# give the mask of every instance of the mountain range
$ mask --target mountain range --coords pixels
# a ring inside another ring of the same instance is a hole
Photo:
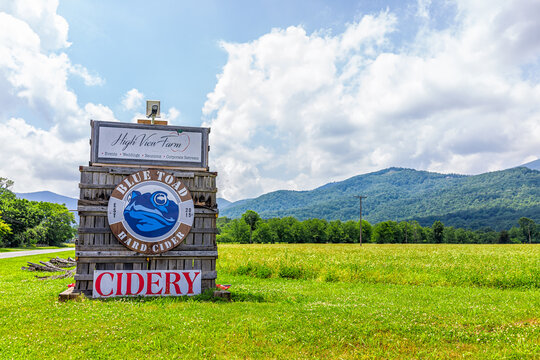
[[[321,218],[329,220],[357,220],[359,216],[359,202],[355,195],[367,196],[363,201],[363,218],[372,223],[388,220],[415,220],[424,226],[429,226],[436,220],[441,220],[445,225],[475,229],[490,227],[495,230],[506,229],[517,225],[517,220],[524,216],[540,223],[540,158],[516,168],[471,176],[452,174],[444,174],[400,168],[391,168],[367,174],[355,176],[343,181],[330,183],[309,191],[297,191],[281,190],[265,194],[253,199],[245,199],[233,202],[221,198],[217,198],[220,215],[238,219],[246,210],[255,210],[262,218],[293,216],[301,220],[312,218]],[[48,191],[40,191],[29,193],[16,193],[18,197],[34,201],[43,201],[64,204],[71,210],[77,209],[77,199],[64,196]],[[75,216],[78,223],[78,217],[75,210]]]
[[[262,218],[293,216],[300,220],[311,218],[323,218],[329,220],[357,220],[359,216],[359,201],[354,195],[362,195],[367,197],[363,200],[363,218],[372,223],[388,220],[403,221],[415,220],[424,226],[429,226],[436,220],[441,220],[445,225],[473,229],[490,228],[496,230],[508,229],[513,226],[517,226],[517,220],[521,217],[528,217],[540,223],[540,171],[525,167],[511,169],[471,176],[452,174],[443,174],[399,168],[391,168],[350,178],[346,180],[327,184],[310,191],[277,191],[265,194],[258,197],[228,204],[220,209],[220,216],[235,218],[240,217],[246,210],[255,210]],[[529,164],[531,167],[540,165],[540,160]]]

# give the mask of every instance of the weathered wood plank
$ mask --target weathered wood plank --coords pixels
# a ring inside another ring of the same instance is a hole
[[[117,184],[113,184],[85,183],[79,183],[79,188],[82,189],[104,190],[112,190],[116,188]],[[217,189],[194,188],[188,189],[189,189],[191,193],[217,193]],[[202,195],[198,194],[199,198]],[[204,200],[200,202],[203,202],[207,200]]]
[[[78,232],[80,234],[103,234],[110,233],[111,231],[109,227],[97,227],[97,224],[96,227],[79,227]],[[218,230],[214,228],[191,228],[190,232],[196,234],[217,234]]]
[[[105,245],[98,247],[94,245],[83,245],[77,246],[76,251],[115,251],[124,252],[127,254],[131,254],[132,250],[129,249],[123,245],[122,245],[117,242],[116,244]],[[217,246],[213,245],[209,246],[204,246],[187,245],[181,244],[170,251],[217,251]],[[167,252],[162,254],[167,254]]]
[[[86,212],[94,213],[98,213],[106,215],[107,213],[107,206],[78,206],[78,209],[77,209],[79,213],[88,213]],[[217,209],[212,209],[197,207],[195,207],[195,215],[214,215],[218,213]]]
[[[193,258],[195,257],[200,258],[213,257],[217,257],[217,251],[168,251],[168,252],[156,255],[151,255],[143,254],[132,251],[124,252],[126,251],[81,251],[76,248],[76,256],[80,258],[85,257],[121,257],[146,258],[155,259],[153,258],[172,257],[189,257]]]
[[[121,166],[117,164],[113,165],[109,164],[102,166],[80,166],[79,169],[82,172],[101,172],[112,173],[116,174],[117,170],[119,175],[125,170],[129,174],[145,169],[160,169],[157,167],[143,165],[137,167],[132,165],[126,166]],[[194,170],[186,171],[177,167],[175,168],[167,167],[163,167],[163,170],[170,172],[186,173],[187,174],[193,173],[195,175],[202,176],[206,176],[215,178],[217,176],[217,172],[213,172],[204,170]]]
[[[112,257],[108,258],[96,257],[79,257],[77,260],[78,263],[86,263],[91,265],[89,266],[95,265],[100,263],[111,262],[118,262],[141,263],[147,263],[147,262],[146,258],[137,258],[129,257],[125,256],[127,257]]]

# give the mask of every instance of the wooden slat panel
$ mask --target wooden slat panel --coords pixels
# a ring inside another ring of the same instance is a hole
[[[167,270],[168,263],[168,259],[157,259],[156,262],[156,269],[159,270]]]
[[[177,268],[179,270],[185,270],[185,266],[184,261],[185,260],[176,258]]]
[[[192,169],[188,170],[172,169],[165,167],[160,169],[182,179],[191,193],[195,204],[195,216],[193,228],[183,243],[170,251],[156,256],[149,256],[131,251],[119,243],[110,231],[107,220],[108,200],[112,191],[126,176],[142,169],[155,167],[115,166],[81,166],[80,193],[78,208],[80,219],[78,240],[76,246],[78,261],[76,276],[76,289],[91,296],[93,272],[96,267],[113,270],[119,270],[176,269],[180,270],[197,268],[202,270],[202,290],[215,286],[217,249],[215,241],[216,233],[216,218],[218,211],[216,204],[216,177],[218,173]]]
[[[201,260],[201,269],[203,272],[207,272],[212,270],[211,267],[212,263],[211,265],[212,260],[207,259],[209,260],[204,259],[206,260]]]

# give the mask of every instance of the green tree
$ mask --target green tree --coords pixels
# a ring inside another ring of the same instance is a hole
[[[523,217],[518,220],[518,223],[522,232],[526,239],[528,239],[529,244],[532,243],[532,239],[535,235],[536,230],[536,226],[535,222],[531,219],[524,217]]]
[[[340,220],[329,221],[326,231],[327,241],[331,243],[341,243],[345,237],[345,234],[343,230],[342,224]]]
[[[46,202],[40,202],[35,205],[41,211],[42,217],[39,226],[42,226],[46,230],[45,243],[52,246],[57,246],[73,238],[76,232],[72,225],[75,223],[74,216],[64,205]]]
[[[253,233],[253,241],[256,243],[275,243],[277,239],[277,235],[273,232],[270,226],[266,222],[260,221],[256,229]]]
[[[437,220],[437,221],[434,222],[432,226],[433,235],[433,239],[435,243],[441,243],[443,242],[443,238],[444,226],[442,222]]]
[[[242,218],[247,225],[248,225],[250,229],[250,233],[249,242],[250,244],[253,243],[252,236],[253,232],[257,227],[257,223],[260,219],[260,217],[255,211],[251,210],[247,210],[242,216]]]
[[[374,242],[381,244],[386,243],[396,243],[396,235],[398,230],[397,227],[397,223],[393,221],[385,221],[379,223],[374,226],[373,231],[373,238]]]
[[[362,219],[362,242],[368,243],[372,241],[372,225],[366,220]]]
[[[307,236],[306,242],[315,243],[326,243],[327,241],[326,229],[327,225],[327,221],[323,219],[316,219],[314,218],[303,221],[304,228],[306,233],[306,238]]]
[[[500,244],[505,244],[510,243],[510,236],[507,230],[502,230],[499,234],[497,241]]]
[[[13,234],[10,226],[2,220],[1,215],[1,211],[0,214],[0,246],[5,246],[4,239],[7,235]]]
[[[446,226],[448,227],[444,227],[443,232],[443,242],[446,243],[457,243],[456,234],[454,227],[449,226],[451,227]]]
[[[250,236],[250,229],[243,219],[235,219],[224,225],[220,233],[217,237],[217,241],[221,242],[234,243],[248,243]]]
[[[344,233],[344,237],[342,242],[347,243],[358,243],[359,241],[359,221],[349,220],[342,224],[343,231]]]

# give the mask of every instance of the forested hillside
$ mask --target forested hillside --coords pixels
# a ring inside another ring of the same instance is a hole
[[[409,169],[393,168],[358,176],[339,182],[327,184],[311,191],[277,191],[263,195],[255,199],[243,200],[220,211],[220,215],[238,219],[246,210],[254,210],[264,218],[293,216],[300,220],[315,218],[346,221],[352,219],[358,219],[359,205],[354,195],[361,194],[368,197],[363,201],[363,217],[371,223],[376,223],[388,220],[400,221],[407,220],[417,220],[422,226],[430,226],[436,219],[448,226],[476,229],[489,227],[495,230],[508,229],[517,224],[517,220],[521,217],[531,218],[536,222],[540,222],[540,171],[520,167],[511,169],[472,176],[441,174]]]

